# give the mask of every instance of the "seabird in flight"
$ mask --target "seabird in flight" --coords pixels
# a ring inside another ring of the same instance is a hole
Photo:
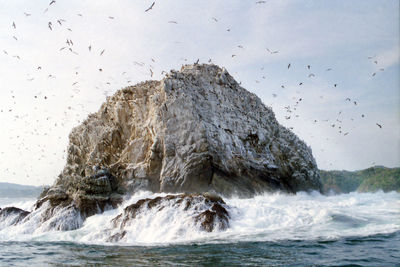
[[[152,9],[155,4],[155,2],[153,2],[150,7],[145,10],[145,12],[147,12]]]

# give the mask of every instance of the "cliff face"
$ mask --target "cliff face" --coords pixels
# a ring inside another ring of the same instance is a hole
[[[320,190],[319,173],[310,149],[290,131],[278,124],[271,109],[265,106],[258,97],[241,87],[225,70],[213,65],[185,65],[179,72],[173,70],[160,81],[150,81],[126,88],[117,92],[105,102],[97,113],[91,115],[70,133],[70,140],[66,165],[53,186],[43,192],[36,205],[36,209],[41,211],[41,221],[56,229],[77,229],[86,217],[117,206],[122,200],[122,196],[140,190],[150,190],[156,192],[169,192],[198,193],[211,192],[225,196],[236,195],[247,197],[266,191],[281,190],[288,192],[296,192],[302,190]],[[82,220],[72,226],[63,224],[57,217],[61,210],[71,218],[79,216]]]
[[[301,190],[320,189],[319,173],[310,149],[291,132],[278,124],[271,109],[265,106],[258,97],[241,87],[225,70],[213,65],[186,65],[179,72],[171,71],[162,81],[151,81],[132,86],[119,91],[105,102],[97,113],[90,115],[87,120],[71,132],[67,163],[55,185],[70,196],[79,195],[96,195],[108,198],[113,194],[142,189],[165,192],[199,192],[212,191],[225,195],[236,194],[250,196],[260,192],[279,189],[290,192],[295,192]]]

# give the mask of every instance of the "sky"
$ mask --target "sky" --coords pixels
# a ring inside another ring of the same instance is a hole
[[[2,128],[0,132],[0,182],[6,182],[35,185],[52,184],[64,166],[69,132],[90,114],[97,111],[106,98],[123,87],[150,79],[159,80],[164,76],[161,72],[179,68],[184,64],[212,62],[226,69],[243,87],[259,96],[265,104],[271,107],[280,123],[289,128],[310,146],[320,169],[358,170],[377,165],[400,167],[400,57],[399,0],[334,0],[330,1],[294,0],[267,1],[219,0],[170,0],[156,1],[152,9],[145,12],[154,1],[108,0],[58,0],[54,1],[0,0],[0,120]]]

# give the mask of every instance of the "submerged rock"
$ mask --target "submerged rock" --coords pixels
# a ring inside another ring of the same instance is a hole
[[[216,229],[221,230],[225,230],[229,225],[229,214],[225,207],[226,205],[222,198],[215,195],[207,194],[180,194],[178,195],[169,195],[162,197],[151,198],[142,199],[131,205],[125,208],[123,212],[117,216],[111,221],[114,228],[118,228],[120,231],[112,235],[107,241],[116,242],[124,238],[127,233],[126,229],[133,223],[137,216],[148,213],[155,214],[170,206],[175,209],[180,209],[191,214],[191,218],[194,224],[204,231],[211,232]]]
[[[122,194],[130,194],[140,190],[149,190],[154,192],[195,193],[211,192],[226,196],[236,195],[248,197],[267,191],[281,190],[292,193],[302,190],[320,190],[319,173],[310,148],[289,130],[278,123],[271,109],[265,106],[260,99],[240,86],[226,70],[214,65],[203,65],[196,64],[183,66],[181,71],[172,71],[160,81],[149,81],[125,88],[117,92],[105,102],[97,113],[92,114],[80,125],[73,129],[69,136],[69,145],[66,165],[56,182],[42,197],[37,204],[38,209],[44,202],[50,203],[48,215],[56,206],[71,207],[79,211],[83,218],[116,206],[121,200]],[[213,221],[212,210],[200,216],[199,220]]]
[[[30,212],[23,210],[19,208],[13,207],[5,207],[7,208],[0,209],[0,223],[6,222],[7,227],[8,226],[11,225],[15,225],[22,221],[24,218],[30,214]]]

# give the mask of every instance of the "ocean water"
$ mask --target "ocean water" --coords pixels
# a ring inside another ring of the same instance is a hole
[[[325,196],[318,193],[300,193],[296,195],[289,195],[277,193],[261,195],[251,199],[230,198],[225,200],[231,218],[229,229],[207,233],[192,224],[187,211],[167,207],[158,212],[151,210],[143,211],[129,226],[126,239],[117,243],[106,242],[114,230],[109,222],[127,206],[142,198],[163,195],[146,192],[141,192],[125,200],[120,208],[97,215],[88,218],[80,229],[69,231],[49,231],[40,226],[40,222],[35,220],[15,226],[10,226],[5,222],[0,223],[0,266],[89,266],[93,265],[112,266],[400,266],[400,194],[395,192],[359,193]],[[30,199],[0,199],[0,207],[15,206],[30,210],[35,200]]]

